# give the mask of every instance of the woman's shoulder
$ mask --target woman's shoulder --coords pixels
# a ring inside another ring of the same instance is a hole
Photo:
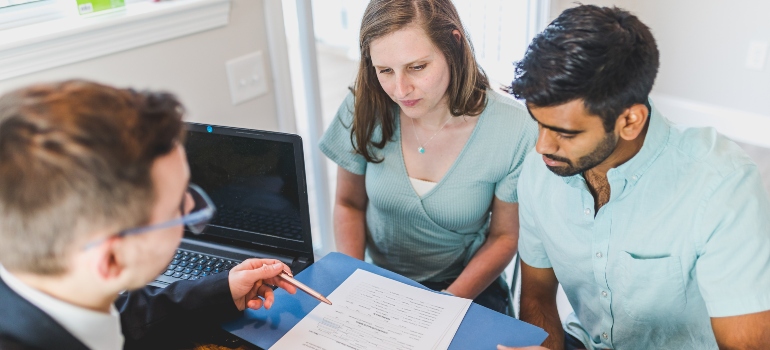
[[[333,143],[338,143],[342,142],[348,145],[355,143],[356,135],[352,130],[355,120],[354,112],[355,106],[355,96],[353,92],[349,91],[340,105],[334,118],[330,123],[325,132],[321,140],[322,148]],[[371,136],[371,142],[376,143],[382,139],[382,128],[379,124],[374,126]],[[375,146],[373,153],[377,153]]]
[[[342,122],[348,128],[353,119],[355,104],[355,97],[352,91],[348,91],[344,99],[340,105],[334,118]]]
[[[351,129],[353,125],[354,96],[352,92],[348,92],[345,98],[340,105],[335,116],[331,121],[326,130],[321,140],[322,147],[327,144],[339,142],[342,140],[349,143],[351,136]]]
[[[511,97],[502,95],[503,94],[493,89],[487,89],[487,105],[485,109],[486,113],[501,119],[507,119],[511,121],[531,121],[528,112],[523,104]]]
[[[523,130],[537,128],[524,105],[520,102],[508,96],[503,96],[500,92],[490,89],[487,92],[487,105],[484,112],[484,117],[488,119],[485,124],[492,125],[493,129],[505,132],[510,132],[516,130]]]

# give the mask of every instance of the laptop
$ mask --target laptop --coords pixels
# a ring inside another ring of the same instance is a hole
[[[164,273],[148,285],[164,287],[178,280],[196,280],[211,274],[226,273],[229,269],[248,258],[266,258],[277,259],[288,265],[295,275],[314,262],[313,254],[302,141],[298,135],[194,123],[187,123],[186,151],[191,173],[191,182],[201,187],[211,198],[217,209],[215,216],[202,234],[196,235],[186,231],[176,254]]]

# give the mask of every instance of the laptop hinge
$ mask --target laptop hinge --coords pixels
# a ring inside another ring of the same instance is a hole
[[[232,247],[223,247],[222,245],[199,241],[183,238],[180,247],[184,249],[190,249],[209,254],[219,255],[223,254],[234,255],[233,257],[242,260],[255,257],[258,258],[275,259],[279,260],[285,264],[292,266],[294,262],[295,258],[290,256],[268,252]]]

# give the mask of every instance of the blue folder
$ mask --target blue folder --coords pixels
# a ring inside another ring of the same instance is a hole
[[[451,344],[449,349],[496,349],[497,343],[509,346],[526,346],[539,345],[547,338],[547,333],[539,328],[473,303],[472,303]],[[271,309],[247,310],[242,317],[234,321],[223,324],[225,330],[247,341],[264,349],[268,349],[273,345],[318,305],[319,301],[300,291],[293,296],[278,288],[275,293],[275,302]],[[329,295],[357,269],[365,270],[406,284],[425,289],[421,284],[398,274],[339,253],[330,253],[294,277],[324,295]]]

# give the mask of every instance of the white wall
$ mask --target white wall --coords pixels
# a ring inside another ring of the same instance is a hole
[[[177,94],[188,109],[187,120],[222,125],[271,130],[278,130],[278,120],[273,92],[273,78],[270,73],[267,32],[264,19],[263,0],[232,0],[230,20],[227,26],[167,41],[7,80],[0,82],[0,92],[37,82],[76,78],[90,79],[114,85],[167,90]],[[268,94],[235,106],[231,103],[225,67],[225,61],[257,50],[264,52],[270,90]]]
[[[767,103],[770,99],[770,66],[766,65],[763,71],[750,70],[744,67],[750,40],[770,41],[770,21],[766,18],[770,10],[770,1],[762,0],[723,1],[683,0],[671,1],[649,0],[639,2],[638,12],[652,29],[661,51],[661,68],[655,89],[658,94],[673,95],[705,103],[709,103],[768,116]]]
[[[770,99],[770,63],[766,62],[763,71],[749,70],[745,66],[750,40],[770,41],[770,21],[766,17],[770,10],[770,0],[745,0],[737,1],[715,0],[588,0],[583,3],[604,6],[617,6],[631,11],[650,27],[660,50],[661,66],[653,91],[653,99],[668,118],[685,125],[711,125],[734,139],[770,148],[770,138],[766,134],[770,127],[770,114],[766,105]],[[576,6],[573,0],[552,0],[551,19],[568,7]]]

